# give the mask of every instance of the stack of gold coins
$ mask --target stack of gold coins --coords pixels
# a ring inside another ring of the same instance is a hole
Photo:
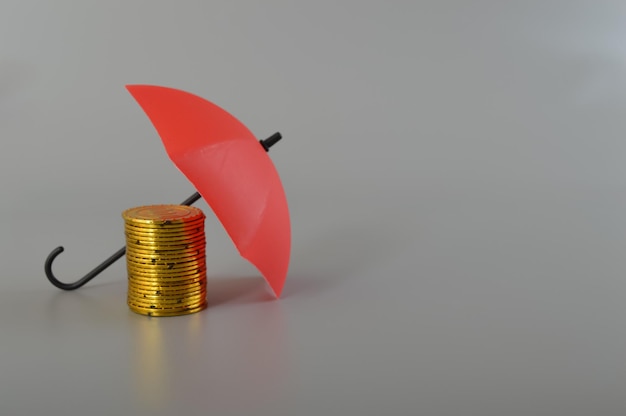
[[[155,205],[131,208],[121,213],[125,223],[126,251],[128,278],[128,287],[127,302],[130,309],[136,313],[152,316],[174,316],[198,312],[206,308],[206,276],[204,220],[205,214],[198,208],[180,205]]]

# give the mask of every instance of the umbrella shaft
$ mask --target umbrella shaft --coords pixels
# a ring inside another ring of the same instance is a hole
[[[181,205],[191,205],[202,197],[201,196],[198,192],[195,192],[195,193],[181,203]]]

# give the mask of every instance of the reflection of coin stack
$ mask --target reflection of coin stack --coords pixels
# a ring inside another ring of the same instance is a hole
[[[206,306],[206,275],[204,222],[205,216],[201,210],[194,207],[178,205],[156,205],[131,208],[122,213],[125,223],[127,269],[128,273],[128,293],[127,302],[130,309],[137,313],[152,316],[173,316],[193,313],[203,310]]]

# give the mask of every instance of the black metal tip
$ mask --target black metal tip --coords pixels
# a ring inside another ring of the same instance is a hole
[[[277,132],[272,135],[266,139],[262,140],[259,140],[259,141],[263,148],[267,151],[275,144],[282,139],[282,135],[278,132]]]

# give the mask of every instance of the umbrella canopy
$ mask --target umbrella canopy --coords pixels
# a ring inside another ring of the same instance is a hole
[[[200,97],[181,90],[166,87],[145,85],[128,85],[127,88],[148,116],[161,138],[170,159],[195,187],[213,210],[242,257],[248,260],[260,271],[277,297],[281,295],[289,265],[291,238],[290,219],[286,196],[278,174],[269,156],[249,129],[227,111]]]

